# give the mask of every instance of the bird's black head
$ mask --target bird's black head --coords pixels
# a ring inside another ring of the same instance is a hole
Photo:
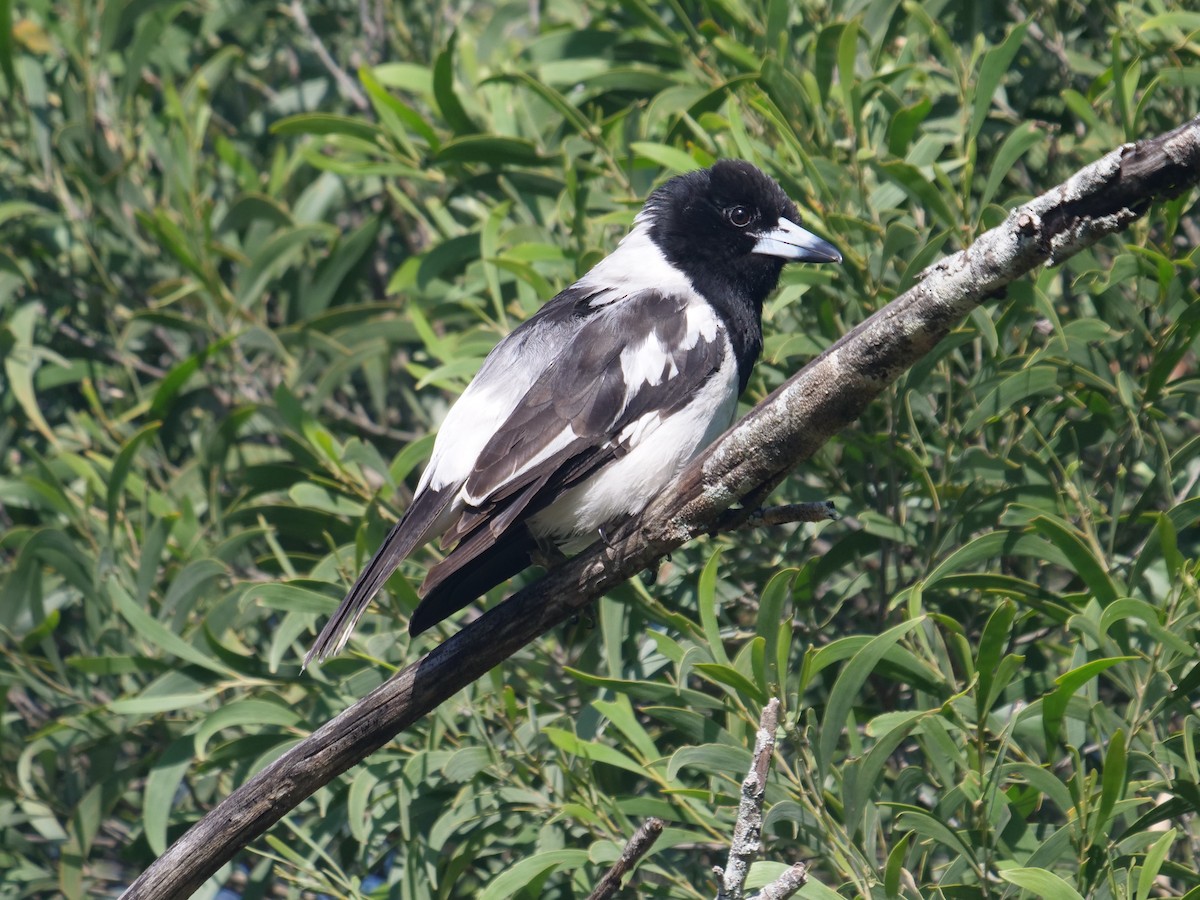
[[[756,358],[761,348],[761,311],[763,302],[777,285],[783,265],[788,261],[841,262],[837,249],[801,228],[796,207],[776,182],[752,164],[739,160],[722,160],[707,169],[676,176],[656,190],[646,202],[651,238],[672,265],[681,270],[726,320],[743,370]],[[739,335],[744,335],[743,346],[737,346]]]

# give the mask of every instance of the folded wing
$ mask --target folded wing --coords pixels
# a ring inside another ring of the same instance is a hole
[[[370,600],[403,559],[418,546],[441,534],[443,546],[456,545],[446,558],[432,568],[422,588],[423,601],[409,624],[412,633],[423,631],[529,565],[535,543],[524,519],[551,504],[563,491],[589,477],[637,443],[658,422],[687,403],[726,360],[725,340],[711,315],[691,297],[648,291],[619,298],[601,298],[573,289],[558,296],[498,345],[444,423],[430,464],[411,503],[324,628],[306,658],[306,663],[339,652]]]
[[[462,487],[465,507],[443,536],[444,546],[458,542],[450,554],[431,569],[422,588],[423,601],[410,622],[411,633],[423,631],[529,565],[535,542],[523,524],[527,518],[552,504],[566,490],[589,478],[642,441],[660,423],[691,401],[727,358],[723,339],[708,311],[692,306],[688,298],[648,291],[595,311],[552,365],[540,374],[520,403],[487,444]],[[602,523],[581,523],[581,531]]]

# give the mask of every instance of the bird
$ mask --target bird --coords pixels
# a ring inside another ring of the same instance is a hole
[[[423,632],[550,553],[575,552],[642,511],[697,453],[729,427],[763,345],[762,308],[788,262],[841,263],[837,248],[800,226],[798,209],[776,181],[748,161],[728,159],[671,178],[651,192],[628,233],[610,254],[499,341],[446,415],[411,502],[323,628],[306,657],[305,666],[340,652],[370,601],[400,563],[419,547],[439,537],[448,554],[429,569],[408,628],[413,636]]]

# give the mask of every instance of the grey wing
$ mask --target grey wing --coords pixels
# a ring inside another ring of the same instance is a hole
[[[438,437],[433,456],[410,505],[385,538],[344,599],[322,629],[305,659],[305,665],[337,653],[345,644],[369,602],[398,566],[414,549],[440,534],[446,526],[445,520],[475,462],[478,446],[489,437],[479,433],[479,409],[507,402],[508,412],[519,403],[523,392],[528,392],[546,365],[553,364],[555,348],[566,344],[579,316],[589,311],[590,294],[571,287],[557,296],[495,346],[471,384],[449,413]]]
[[[403,559],[417,547],[442,532],[444,545],[458,544],[446,559],[432,568],[421,592],[427,596],[449,577],[498,547],[496,541],[524,516],[546,506],[561,492],[625,451],[620,434],[627,425],[656,410],[666,414],[687,402],[724,360],[724,338],[715,332],[691,333],[686,298],[651,292],[595,304],[592,294],[573,288],[563,292],[498,344],[444,423],[434,455],[411,505],[396,524],[316,640],[305,660],[323,659],[341,649],[370,600]],[[471,404],[480,396],[507,398],[507,412],[490,435],[480,435]],[[453,599],[432,623],[453,612],[520,569],[506,561],[494,582],[474,578],[471,596]],[[478,453],[466,445],[478,445],[485,438]]]
[[[534,382],[524,398],[484,448],[462,489],[467,505],[442,538],[445,545],[459,541],[453,552],[431,570],[421,592],[427,596],[444,580],[486,553],[514,523],[550,504],[563,490],[581,481],[628,449],[627,428],[649,414],[666,416],[688,403],[725,360],[724,337],[713,329],[701,334],[688,314],[688,298],[648,291],[605,309],[590,317],[562,353]],[[465,597],[455,609],[475,598]]]

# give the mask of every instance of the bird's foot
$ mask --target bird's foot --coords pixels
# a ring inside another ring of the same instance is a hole
[[[568,557],[548,538],[535,536],[535,547],[530,554],[531,563],[548,570],[564,562]]]

